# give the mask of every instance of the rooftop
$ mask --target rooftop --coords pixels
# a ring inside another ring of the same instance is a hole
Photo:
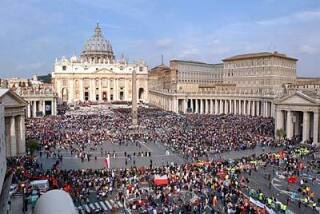
[[[222,65],[222,63],[212,64],[199,61],[188,60],[184,60],[174,59],[169,61],[171,62],[169,63],[173,62],[182,63],[193,64],[204,65],[209,66],[213,66]]]
[[[284,54],[283,54],[276,52],[270,53],[272,52],[261,52],[257,53],[253,53],[237,55],[223,59],[223,61],[228,61],[239,60],[255,58],[270,57],[278,57],[287,59],[297,61],[297,59],[295,58],[289,57]]]

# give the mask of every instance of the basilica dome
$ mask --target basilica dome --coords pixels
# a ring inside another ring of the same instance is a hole
[[[103,36],[102,31],[98,23],[97,25],[94,34],[90,39],[88,39],[84,46],[84,48],[81,55],[81,58],[86,61],[94,63],[100,63],[111,62],[115,59],[114,55],[110,41],[106,40]]]

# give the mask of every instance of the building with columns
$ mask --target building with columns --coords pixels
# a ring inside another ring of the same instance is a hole
[[[36,75],[33,75],[32,79],[20,78],[13,78],[3,79],[3,83],[0,87],[4,88],[5,86],[17,94],[27,102],[26,115],[28,118],[35,117],[39,117],[51,115],[57,115],[57,96],[55,92],[52,84],[39,81]]]
[[[46,89],[32,90],[28,90],[22,91],[18,94],[27,102],[26,115],[29,118],[35,117],[39,117],[53,115],[57,115],[57,98],[56,94],[52,91],[52,88],[48,88]]]
[[[149,75],[149,103],[166,110],[178,113],[217,114],[232,114],[256,116],[271,117],[275,118],[276,129],[284,129],[288,138],[297,137],[304,141],[318,143],[319,135],[319,101],[320,79],[314,78],[296,78],[296,65],[297,59],[275,52],[273,53],[264,52],[239,55],[223,59],[221,64],[209,64],[193,61],[171,60],[169,66],[161,65],[150,70]]]
[[[1,196],[2,187],[5,179],[6,171],[6,151],[5,134],[5,124],[4,120],[5,114],[4,109],[4,105],[0,103],[0,194]]]
[[[298,90],[293,93],[285,95],[279,98],[274,101],[276,114],[275,119],[275,130],[284,129],[287,138],[291,138],[296,137],[304,142],[307,141],[314,143],[319,143],[319,122],[320,100],[320,94],[315,92],[305,91],[300,91]]]
[[[132,101],[132,73],[134,69],[137,74],[137,87],[138,99],[144,102],[148,102],[148,68],[144,62],[128,63],[123,57],[117,61],[110,42],[103,37],[101,28],[97,25],[91,38],[86,42],[80,57],[74,56],[69,59],[63,58],[56,61],[52,75],[55,90],[57,93],[58,99],[58,103],[73,103],[89,101],[96,102]]]
[[[0,89],[0,102],[3,106],[4,110],[4,119],[5,127],[4,125],[5,135],[5,145],[6,157],[15,156],[25,154],[26,150],[25,143],[25,116],[26,102],[14,92],[8,89]]]

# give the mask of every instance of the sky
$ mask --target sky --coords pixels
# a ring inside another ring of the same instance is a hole
[[[239,54],[266,51],[272,52],[277,51],[299,59],[297,72],[298,76],[320,76],[320,0],[171,0],[53,0],[49,1],[37,0],[0,0],[0,78],[11,77],[30,77],[34,74],[40,75],[51,73],[56,58],[67,57],[80,54],[85,42],[92,34],[97,22],[100,24],[105,38],[111,41],[115,54],[119,57],[123,54],[130,61],[143,59],[151,68],[161,63],[161,55],[163,55],[165,64],[174,59],[195,60],[210,63],[220,63],[223,58]]]

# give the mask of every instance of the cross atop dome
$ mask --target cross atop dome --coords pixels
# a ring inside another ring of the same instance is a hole
[[[102,36],[102,32],[100,26],[99,28],[99,23],[97,23],[95,30],[95,36],[97,37],[101,37]]]

